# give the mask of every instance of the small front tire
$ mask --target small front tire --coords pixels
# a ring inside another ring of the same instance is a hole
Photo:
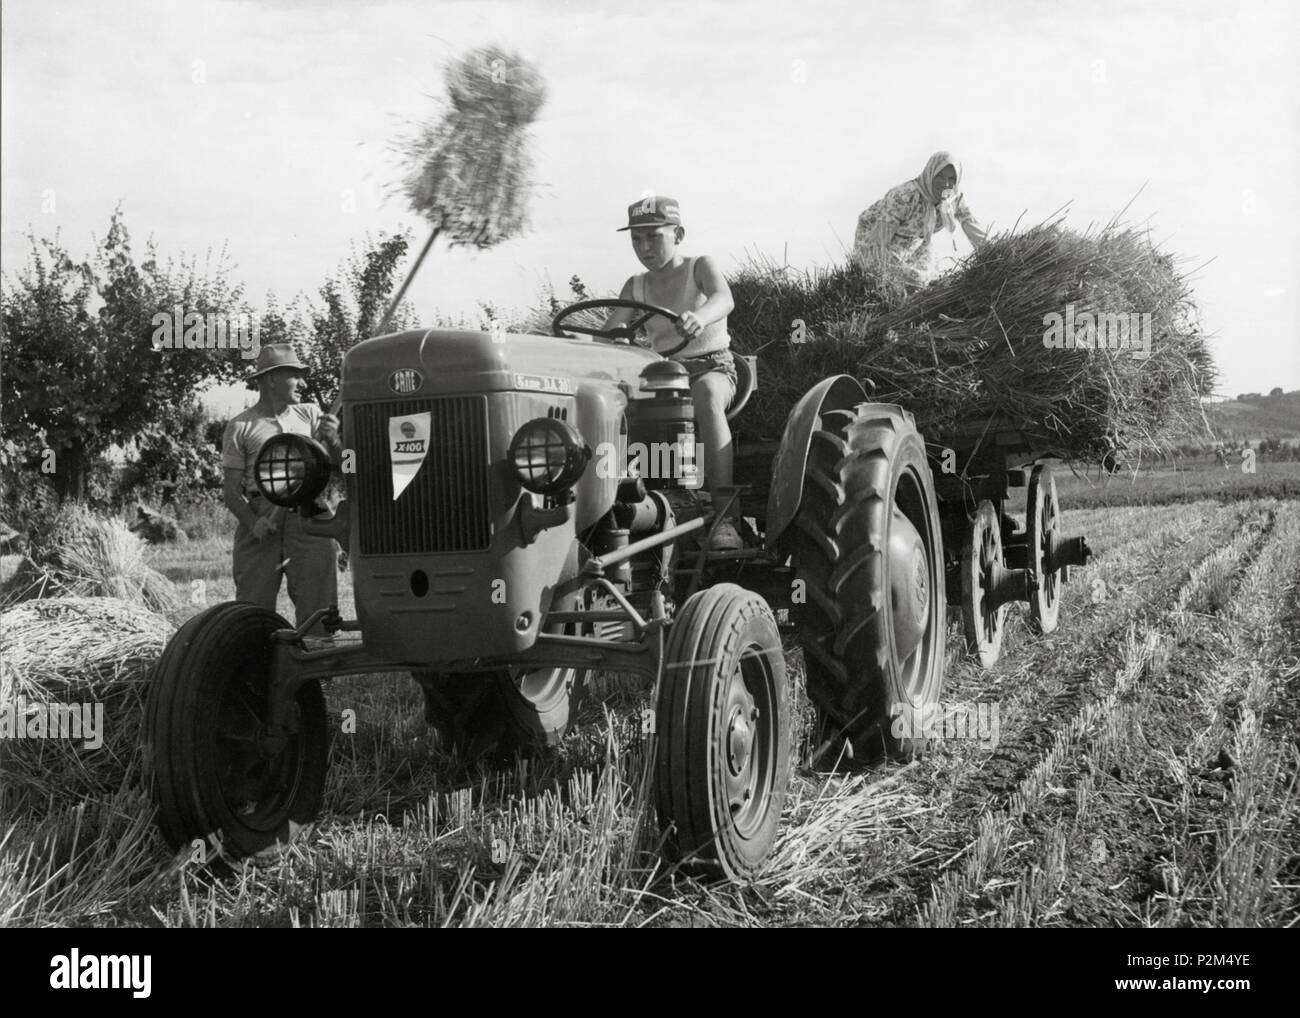
[[[657,703],[656,799],[661,827],[668,833],[666,848],[670,858],[735,881],[754,878],[768,858],[775,842],[788,779],[788,708],[784,657],[778,629],[768,604],[758,595],[728,582],[694,594],[682,607],[667,637]]]
[[[228,602],[211,608],[186,622],[170,641],[153,671],[147,708],[145,740],[161,830],[173,850],[200,840],[232,860],[290,840],[297,828],[312,821],[319,810],[325,778],[328,743],[325,700],[318,681],[307,681],[296,691],[290,723],[280,728],[269,724],[269,694],[273,676],[273,632],[293,627],[275,612],[242,602]]]

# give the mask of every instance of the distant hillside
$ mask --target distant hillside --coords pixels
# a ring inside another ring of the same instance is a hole
[[[1272,394],[1247,393],[1207,408],[1207,417],[1222,439],[1255,439],[1272,436],[1283,438],[1300,438],[1300,391],[1282,393],[1276,389]]]

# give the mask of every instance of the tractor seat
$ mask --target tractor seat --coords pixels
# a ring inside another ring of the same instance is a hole
[[[690,389],[685,367],[679,362],[665,358],[642,369],[640,391],[653,392],[665,389],[685,392]],[[726,411],[727,421],[732,420],[741,412],[757,388],[756,367],[756,355],[732,355],[737,375],[735,391]]]
[[[737,374],[737,380],[735,392],[725,414],[727,420],[731,421],[741,412],[757,388],[756,355],[741,355],[733,352],[733,358]]]

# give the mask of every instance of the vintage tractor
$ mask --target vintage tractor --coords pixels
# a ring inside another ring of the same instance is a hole
[[[778,441],[738,451],[735,489],[701,491],[689,387],[683,366],[627,341],[649,317],[674,313],[636,302],[604,300],[570,305],[555,318],[552,336],[420,330],[374,338],[349,350],[342,367],[344,500],[331,515],[315,505],[333,470],[326,450],[310,439],[284,434],[268,442],[257,462],[257,483],[266,499],[309,517],[307,526],[347,547],[357,619],[326,611],[296,630],[273,611],[238,602],[215,605],[188,621],[168,644],[153,676],[147,726],[160,826],[175,847],[203,838],[237,858],[284,839],[319,811],[329,737],[321,679],[408,670],[425,692],[426,715],[449,747],[469,757],[541,748],[562,738],[587,677],[598,668],[640,673],[655,684],[656,803],[671,855],[683,863],[744,880],[759,871],[774,844],[789,772],[788,688],[781,631],[798,632],[826,748],[862,757],[913,754],[925,741],[898,721],[937,702],[944,674],[945,564],[932,472],[911,415],[898,406],[870,403],[860,383],[845,375],[825,379],[798,400]],[[737,498],[745,548],[707,551],[710,528]],[[581,311],[633,307],[637,320],[614,332],[581,325]],[[742,378],[728,416],[739,414],[754,386],[754,364],[739,358]],[[338,639],[308,638],[319,621]]]

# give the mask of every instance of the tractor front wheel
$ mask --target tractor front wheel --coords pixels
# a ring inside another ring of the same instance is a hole
[[[218,854],[233,860],[290,839],[297,828],[313,820],[319,809],[325,777],[328,743],[325,700],[318,681],[307,681],[297,691],[288,723],[272,725],[268,698],[273,678],[273,632],[293,627],[275,612],[242,602],[227,602],[193,617],[172,637],[153,671],[147,707],[145,740],[161,830],[174,850],[199,839]]]
[[[668,832],[666,847],[671,858],[736,881],[752,878],[767,860],[775,841],[788,778],[788,733],[785,664],[778,628],[768,605],[759,595],[731,583],[722,583],[692,595],[680,610],[667,636],[656,710],[656,797],[660,826]]]

